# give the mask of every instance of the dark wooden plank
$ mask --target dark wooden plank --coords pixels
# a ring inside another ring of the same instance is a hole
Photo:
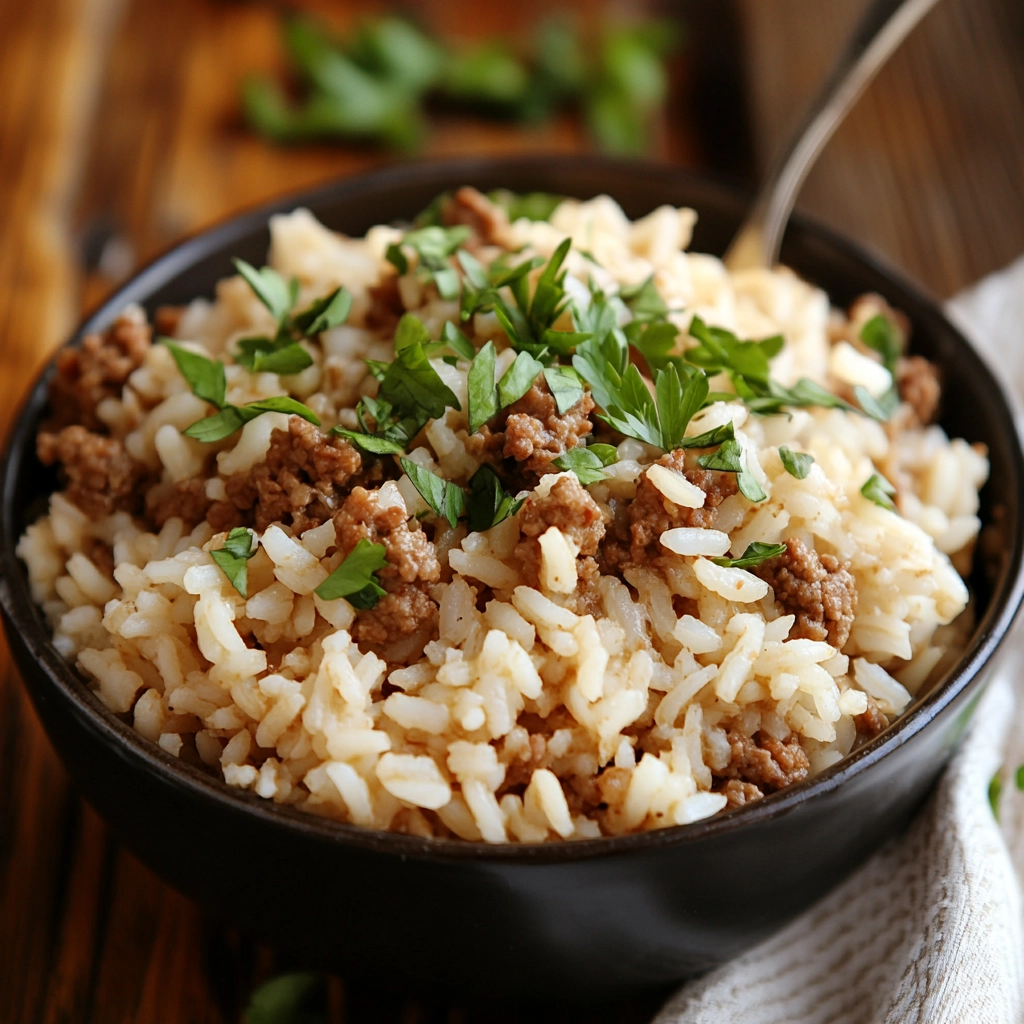
[[[830,143],[804,188],[798,206],[886,256],[941,295],[948,295],[1024,252],[1024,207],[1019,198],[1019,183],[1024,177],[1024,7],[1016,0],[945,0],[932,11],[881,73]],[[750,93],[761,163],[789,133],[865,0],[772,0],[737,0],[746,33]]]

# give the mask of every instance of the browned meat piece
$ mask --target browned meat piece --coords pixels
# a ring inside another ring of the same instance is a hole
[[[365,316],[364,320],[366,328],[393,334],[405,310],[398,286],[398,275],[389,271],[377,283],[368,289],[370,304]]]
[[[510,760],[507,764],[505,777],[499,790],[499,796],[511,791],[516,792],[528,785],[536,769],[549,767],[550,761],[547,755],[547,738],[544,734],[534,733],[529,736],[529,748]]]
[[[790,538],[785,541],[787,552],[751,570],[772,587],[776,600],[786,612],[797,616],[790,637],[826,641],[840,651],[849,637],[857,607],[856,582],[847,565],[828,553],[820,555],[797,538]]]
[[[37,454],[44,466],[60,462],[68,482],[66,496],[93,520],[120,509],[133,511],[138,507],[148,476],[146,468],[128,455],[120,441],[93,433],[78,425],[66,427],[56,434],[42,430],[37,437]]]
[[[635,499],[628,507],[630,551],[632,561],[641,562],[660,553],[656,542],[665,530],[682,527],[712,529],[718,517],[717,507],[728,497],[737,492],[736,475],[686,467],[686,452],[680,449],[665,455],[656,463],[680,473],[691,483],[701,488],[706,496],[703,508],[693,509],[677,505],[667,499],[644,474],[639,480]]]
[[[321,524],[333,515],[340,499],[338,488],[344,487],[361,468],[362,461],[358,451],[344,439],[326,435],[300,416],[290,416],[288,430],[274,429],[266,458],[246,472],[235,474],[224,481],[228,500],[213,502],[206,517],[216,530],[251,521],[260,532],[275,522],[291,525],[296,534]]]
[[[202,477],[194,477],[166,486],[162,485],[152,488],[146,495],[146,515],[159,529],[169,518],[178,517],[182,519],[187,529],[191,529],[206,517],[211,503],[206,495],[205,482]],[[230,524],[214,528],[221,529],[228,529],[242,524],[243,518],[236,508],[231,507],[232,516]]]
[[[579,547],[577,570],[582,580],[591,581],[597,569],[596,563],[592,557],[597,551],[606,530],[600,507],[574,476],[568,475],[558,479],[545,497],[532,496],[527,499],[521,512],[520,529],[524,539],[516,546],[515,555],[527,579],[536,581],[541,559],[538,537],[551,527],[556,527]]]
[[[606,530],[601,510],[597,503],[573,475],[566,475],[556,480],[545,497],[531,495],[526,501],[520,515],[520,529],[522,534],[532,540],[551,527],[556,527],[577,544],[581,555],[594,555]]]
[[[888,719],[875,700],[867,694],[867,708],[865,712],[854,717],[857,733],[870,739],[874,738],[887,728],[889,724]]]
[[[357,621],[353,627],[352,634],[357,643],[385,647],[421,630],[425,626],[432,624],[438,617],[438,605],[416,584],[397,582],[373,609],[359,612]]]
[[[363,539],[386,546],[388,564],[380,572],[381,580],[390,580],[436,582],[440,577],[440,567],[434,546],[415,520],[410,520],[403,506],[380,507],[378,490],[370,491],[357,486],[346,499],[341,509],[334,517],[339,548],[347,554]]]
[[[154,323],[155,333],[162,336],[174,336],[181,319],[185,312],[186,306],[160,306],[156,311],[153,319]]]
[[[445,203],[442,212],[442,220],[446,226],[463,225],[468,226],[474,235],[471,241],[486,244],[500,244],[506,236],[509,223],[505,210],[493,203],[479,191],[471,187],[462,187]]]
[[[93,563],[99,571],[108,577],[112,578],[115,567],[112,548],[105,542],[97,538],[87,538],[83,544],[83,552]]]
[[[360,611],[352,634],[357,642],[385,646],[419,631],[437,620],[437,605],[426,592],[426,585],[440,579],[440,568],[435,547],[416,521],[409,519],[404,508],[396,506],[380,507],[379,492],[356,486],[334,518],[339,548],[347,554],[363,539],[385,545],[388,564],[379,572],[381,583],[388,592],[373,609]]]
[[[539,475],[549,470],[551,463],[567,451],[579,445],[594,427],[589,417],[595,405],[589,392],[563,415],[558,413],[556,402],[542,377],[538,377],[537,381],[525,395],[502,412],[478,432],[468,438],[467,449],[476,456],[500,452],[501,457],[515,459],[523,470]]]
[[[901,400],[910,406],[919,425],[928,425],[935,420],[941,395],[941,388],[937,366],[921,356],[911,356],[900,359],[897,368],[897,385]]]
[[[763,792],[753,783],[740,781],[736,779],[729,779],[719,792],[727,796],[727,808],[743,806],[763,798]]]
[[[78,424],[92,431],[105,429],[96,415],[96,407],[105,398],[120,397],[122,389],[129,376],[142,362],[151,345],[151,334],[149,326],[123,314],[104,333],[86,336],[80,347],[60,350],[56,360],[56,370],[49,387],[52,418],[46,427],[56,429],[72,424]]]
[[[714,772],[719,777],[752,784],[762,792],[777,790],[802,780],[807,776],[810,765],[796,735],[791,733],[784,743],[762,731],[751,737],[734,730],[728,730],[727,735],[732,751],[730,762],[722,771]]]

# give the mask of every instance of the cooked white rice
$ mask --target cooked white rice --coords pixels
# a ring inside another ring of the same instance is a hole
[[[599,578],[596,613],[576,613],[577,549],[555,528],[541,538],[540,590],[525,585],[513,551],[520,540],[519,515],[484,533],[436,528],[443,578],[430,591],[440,608],[437,630],[395,663],[358,647],[349,634],[357,611],[343,598],[325,601],[313,592],[341,560],[331,521],[296,538],[285,524],[266,528],[248,565],[249,595],[243,599],[208,554],[225,540],[204,522],[188,533],[174,517],[156,534],[122,511],[92,521],[61,492],[51,496],[49,513],[27,530],[18,547],[60,653],[92,680],[102,701],[170,755],[196,757],[235,787],[364,827],[499,843],[585,838],[685,824],[725,809],[719,774],[733,756],[725,727],[782,738],[796,734],[814,775],[849,754],[869,699],[893,718],[939,676],[965,627],[968,590],[953,564],[966,572],[978,530],[978,490],[989,472],[985,454],[933,425],[888,433],[877,421],[839,409],[794,409],[791,415],[755,416],[740,402],[717,402],[693,418],[689,436],[731,420],[767,501],[725,498],[714,530],[675,529],[664,536],[660,567],[638,566]],[[878,396],[892,383],[887,370],[844,340],[832,345],[838,319],[825,294],[784,269],[730,274],[717,257],[685,252],[695,214],[665,207],[632,224],[610,198],[563,202],[549,222],[518,221],[508,228],[506,246],[547,257],[571,235],[568,289],[584,302],[590,275],[609,293],[652,277],[680,329],[695,315],[747,338],[786,337],[771,373],[785,385],[806,376],[827,386],[860,384]],[[360,239],[339,237],[299,210],[271,218],[270,265],[301,284],[300,306],[342,284],[355,298],[349,321],[310,345],[315,364],[291,378],[249,373],[229,356],[239,338],[273,330],[273,320],[241,277],[220,282],[215,301],[193,301],[175,329],[179,341],[227,362],[228,400],[237,404],[286,392],[307,404],[324,424],[356,427],[354,403],[376,387],[363,361],[392,359],[391,339],[363,325],[373,284],[389,271],[384,249],[402,233],[382,225]],[[105,400],[98,415],[131,455],[174,482],[202,473],[209,448],[180,432],[209,409],[190,392],[166,347],[154,344],[117,399]],[[859,608],[843,651],[816,640],[788,639],[793,622],[757,575],[710,560],[790,537],[843,560],[855,578]],[[463,404],[427,427],[413,460],[464,484],[479,464],[466,448],[466,364],[431,363]],[[259,463],[286,415],[269,412],[220,445],[206,491],[216,497],[225,477]],[[627,437],[605,479],[587,488],[600,506],[632,499],[639,475],[663,453]],[[410,272],[398,282],[402,299],[435,336],[459,311]],[[669,502],[694,508],[704,495],[680,475],[658,466],[650,478]],[[897,484],[899,510],[892,512],[862,497],[861,486],[876,471]],[[479,312],[466,327],[477,347],[488,339],[509,351],[495,315]],[[519,787],[502,787],[513,764],[529,764],[534,735],[543,737],[544,760]],[[406,476],[384,488],[411,515],[430,511]],[[613,768],[618,770],[599,807],[576,800],[580,785]],[[804,480],[786,473],[778,453],[783,445],[815,457]],[[96,539],[112,547],[112,579],[86,553]],[[498,374],[512,358],[499,351]]]

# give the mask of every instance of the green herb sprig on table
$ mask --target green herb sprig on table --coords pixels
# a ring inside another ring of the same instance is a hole
[[[641,154],[649,147],[654,119],[663,105],[667,87],[665,62],[679,42],[679,27],[666,21],[605,26],[596,32],[581,33],[575,22],[558,16],[540,23],[528,45],[516,47],[503,38],[487,38],[465,48],[450,48],[410,21],[391,15],[363,20],[351,34],[338,39],[309,17],[288,17],[283,23],[282,36],[286,52],[306,94],[294,104],[274,79],[254,76],[243,84],[243,104],[249,125],[266,137],[280,143],[327,138],[368,140],[399,149],[416,149],[426,134],[425,104],[435,97],[485,116],[539,125],[565,108],[579,108],[596,143],[604,151]]]

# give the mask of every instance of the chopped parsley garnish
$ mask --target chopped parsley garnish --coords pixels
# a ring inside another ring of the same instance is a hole
[[[500,480],[494,470],[489,465],[483,464],[470,480],[467,509],[470,532],[481,532],[491,529],[519,511],[526,499],[517,499],[503,490]]]
[[[380,585],[375,575],[381,569],[388,564],[386,557],[386,547],[362,538],[336,569],[316,588],[315,593],[324,600],[333,600],[344,597],[356,608],[361,610],[372,609],[386,592]]]
[[[278,326],[274,338],[262,336],[241,339],[234,355],[236,363],[255,373],[266,372],[288,375],[299,373],[314,363],[311,355],[299,342],[339,325],[346,320],[351,309],[351,295],[341,287],[315,301],[303,312],[292,314],[299,287],[296,278],[288,282],[274,269],[266,266],[258,270],[246,262],[237,258],[233,261],[239,273],[275,318]]]
[[[555,400],[559,414],[564,415],[583,398],[584,392],[579,376],[572,367],[564,366],[552,366],[543,370],[543,376]]]
[[[767,496],[756,479],[747,468],[745,454],[739,442],[734,439],[725,441],[714,453],[698,457],[697,462],[702,468],[737,474],[737,485],[741,493],[750,501],[757,502],[765,500]]]
[[[247,528],[239,527],[231,530],[226,539],[222,548],[209,551],[212,559],[222,570],[229,581],[243,598],[247,597],[247,561],[256,553],[257,547],[254,536]]]
[[[226,388],[223,363],[182,348],[168,339],[161,339],[171,352],[180,371],[196,396],[219,407],[219,412],[196,422],[183,431],[185,435],[204,442],[215,442],[230,436],[251,420],[265,412],[279,412],[298,415],[318,426],[320,422],[313,412],[300,402],[288,396],[277,396],[252,402],[240,407],[225,403]]]
[[[399,243],[391,243],[386,252],[386,257],[401,275],[409,273],[409,261],[403,250],[409,248],[418,256],[417,274],[423,281],[433,281],[441,298],[451,300],[459,296],[459,278],[450,261],[455,252],[470,236],[470,229],[463,225],[448,227],[430,225],[406,233]]]
[[[861,487],[860,492],[864,497],[883,508],[894,511],[896,507],[891,497],[896,494],[896,489],[882,474],[874,473]]]
[[[496,355],[493,342],[489,341],[476,353],[468,375],[468,409],[470,433],[474,433],[500,410],[497,385],[495,381],[495,367]]]
[[[662,318],[669,312],[669,308],[661,297],[652,275],[639,285],[621,287],[619,297],[633,314],[634,318],[641,321]]]
[[[603,470],[617,460],[616,448],[611,445],[599,443],[585,447],[581,445],[569,449],[561,456],[553,461],[553,465],[564,471],[571,471],[576,475],[580,483],[585,486],[605,479],[607,475]]]
[[[565,198],[559,195],[541,192],[519,194],[506,190],[498,190],[488,193],[488,198],[497,205],[502,206],[506,211],[511,222],[523,218],[535,221],[547,221]]]
[[[329,432],[334,435],[343,437],[364,451],[376,455],[398,455],[403,454],[405,450],[404,446],[390,439],[370,433],[362,433],[336,426]]]
[[[216,406],[221,407],[225,404],[226,386],[225,372],[223,363],[186,349],[169,339],[161,339],[171,353],[180,372],[185,379],[193,393],[197,397]]]
[[[726,441],[734,440],[734,423],[730,420],[724,424],[709,430],[701,434],[690,437],[684,437],[676,447],[687,449],[697,449],[714,447]]]
[[[237,271],[250,286],[257,297],[271,313],[279,325],[283,325],[298,298],[299,284],[296,278],[286,281],[276,270],[267,266],[257,269],[242,259],[234,258],[233,262]]]
[[[787,548],[786,544],[769,544],[762,542],[752,542],[740,557],[733,559],[721,557],[710,560],[721,567],[748,569],[755,567],[770,559],[777,557],[786,552]]]
[[[403,469],[419,493],[435,513],[448,521],[452,528],[456,527],[458,519],[466,509],[465,492],[461,487],[440,477],[409,459],[402,458],[401,463]]]
[[[513,362],[502,376],[497,385],[499,407],[504,408],[513,404],[520,399],[528,392],[543,369],[543,365],[526,351],[520,351]]]
[[[722,328],[708,326],[698,317],[694,315],[688,332],[700,343],[685,353],[686,359],[712,375],[724,372],[763,384],[767,384],[769,377],[769,360],[780,352],[784,344],[784,339],[780,334],[761,341],[741,341],[731,332]]]
[[[1015,775],[1015,782],[1016,788],[1020,791],[1024,791],[1024,765],[1020,765],[1016,770]]]
[[[798,479],[805,479],[810,471],[810,467],[815,462],[814,457],[809,454],[795,452],[785,446],[780,446],[779,455],[785,469],[789,474]]]
[[[890,374],[893,382],[889,388],[876,399],[871,396],[861,387],[854,389],[861,406],[868,415],[881,421],[888,420],[899,406],[900,399],[896,383],[898,375],[898,366],[905,344],[905,339],[896,324],[883,314],[877,314],[864,324],[860,333],[860,340],[868,347],[880,355],[883,364]],[[865,404],[864,395],[869,399],[869,404]]]

